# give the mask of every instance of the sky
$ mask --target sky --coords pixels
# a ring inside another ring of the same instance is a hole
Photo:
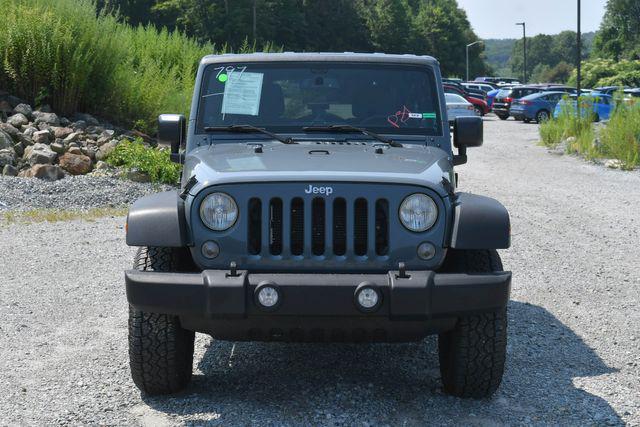
[[[458,0],[459,6],[465,10],[476,34],[481,38],[517,38],[522,37],[522,26],[515,26],[515,22],[526,22],[527,36],[534,36],[538,34],[556,34],[564,30],[575,30],[577,26],[577,0]],[[583,32],[597,31],[605,11],[606,0],[582,0],[581,27]]]

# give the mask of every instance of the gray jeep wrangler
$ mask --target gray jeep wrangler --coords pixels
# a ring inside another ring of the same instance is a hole
[[[437,334],[443,391],[458,397],[489,397],[500,385],[504,367],[507,330],[506,310],[512,273],[504,271],[496,249],[510,247],[510,218],[504,206],[489,198],[456,191],[457,177],[453,167],[466,162],[466,148],[482,145],[483,129],[480,117],[458,117],[450,130],[438,62],[429,56],[335,53],[304,54],[286,53],[207,56],[200,62],[189,121],[179,115],[160,115],[159,140],[171,145],[173,160],[184,164],[180,190],[147,196],[133,203],[127,218],[127,245],[139,247],[132,270],[124,272],[129,306],[129,356],[134,383],[146,394],[174,393],[185,387],[191,378],[195,331],[223,340],[276,341],[405,342],[423,340],[427,335]]]

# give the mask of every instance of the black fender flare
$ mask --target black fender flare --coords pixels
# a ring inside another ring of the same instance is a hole
[[[457,193],[457,197],[454,203],[453,223],[452,227],[450,247],[456,249],[505,249],[510,247],[511,239],[509,214],[505,207],[498,201],[488,197],[466,193]]]
[[[126,244],[130,246],[183,247],[188,245],[188,240],[184,202],[179,196],[177,191],[168,191],[146,196],[139,199],[131,206],[127,217],[126,238]]]

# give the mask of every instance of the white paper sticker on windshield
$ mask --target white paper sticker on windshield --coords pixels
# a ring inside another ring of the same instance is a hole
[[[222,114],[235,114],[257,116],[259,113],[259,109],[262,89],[263,73],[258,73],[244,72],[242,73],[233,73],[229,74],[225,86],[222,105]]]

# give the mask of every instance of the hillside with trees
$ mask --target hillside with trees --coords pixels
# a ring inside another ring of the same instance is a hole
[[[202,42],[235,49],[246,41],[260,45],[267,43],[292,51],[343,51],[429,54],[439,59],[444,75],[461,76],[465,74],[465,45],[478,39],[471,27],[466,14],[453,0],[261,0],[101,0],[97,6],[109,11],[119,10],[122,19],[133,25],[148,24],[180,31]],[[473,55],[470,67],[473,75],[485,74],[490,70],[482,55]]]

